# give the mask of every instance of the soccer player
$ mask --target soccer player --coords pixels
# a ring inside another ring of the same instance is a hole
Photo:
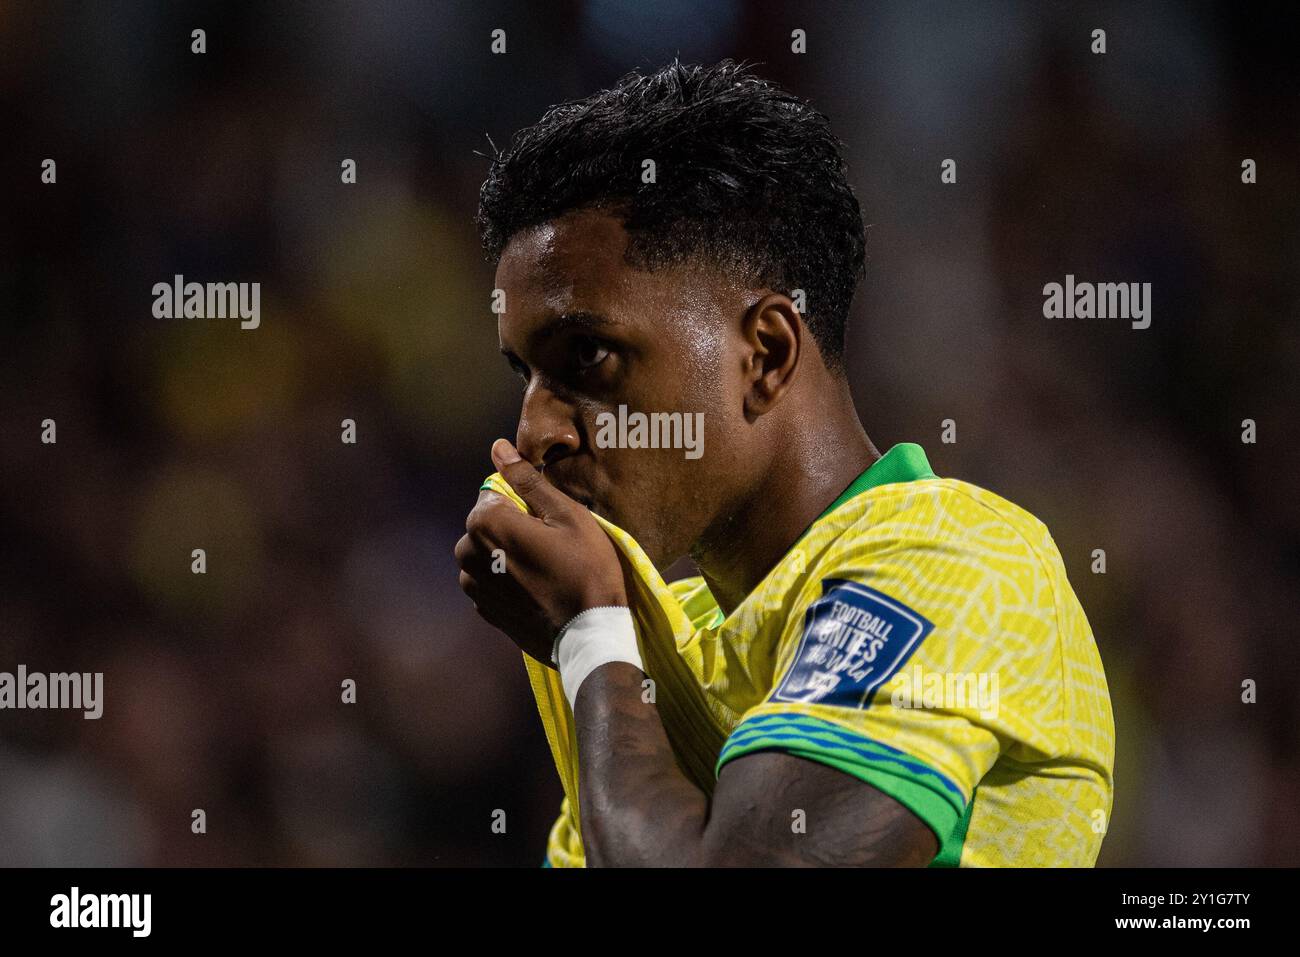
[[[1093,865],[1112,806],[1113,724],[1107,685],[1091,632],[1047,528],[1030,514],[987,490],[934,474],[921,447],[906,442],[879,453],[858,421],[843,364],[845,325],[864,260],[864,227],[838,143],[822,114],[743,67],[726,61],[710,68],[675,64],[550,111],[495,158],[481,192],[479,227],[506,305],[498,320],[501,350],[524,383],[516,443],[498,439],[490,453],[495,467],[456,547],[461,585],[484,617],[522,648],[565,793],[545,858],[549,865]],[[661,574],[689,554],[702,576],[666,584]],[[699,454],[682,449],[682,422],[702,412]],[[636,413],[660,428],[624,428]]]

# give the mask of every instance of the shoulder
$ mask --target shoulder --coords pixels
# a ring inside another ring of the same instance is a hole
[[[1031,548],[1040,547],[1044,540],[1051,541],[1047,526],[1033,514],[990,490],[954,478],[932,478],[881,486],[861,495],[844,531],[856,536],[901,534],[916,539],[981,539],[987,537],[997,541],[1015,537]]]
[[[889,636],[906,635],[925,648],[920,658],[973,673],[1010,669],[1040,690],[1061,675],[1062,631],[1077,632],[1081,643],[1091,641],[1082,616],[1071,613],[1077,604],[1058,551],[1045,524],[1024,509],[986,489],[954,479],[924,479],[878,487],[858,497],[838,520],[821,529],[802,598],[808,614],[788,624],[787,643],[800,642],[808,625],[824,615],[837,620],[848,614],[862,621],[892,624]],[[899,645],[904,661],[913,644]]]
[[[876,565],[887,561],[923,569],[927,579],[958,578],[968,582],[974,577],[991,575],[1004,577],[1009,585],[1048,585],[1065,577],[1060,555],[1047,526],[1027,510],[991,491],[958,479],[936,478],[880,486],[854,499],[838,518],[833,515],[824,520],[818,556],[830,565]]]

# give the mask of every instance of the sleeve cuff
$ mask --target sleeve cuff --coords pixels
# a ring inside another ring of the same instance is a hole
[[[909,755],[831,722],[798,713],[770,713],[757,715],[741,722],[724,744],[718,759],[715,773],[719,773],[726,762],[746,754],[766,750],[778,750],[834,767],[873,786],[905,806],[934,832],[939,845],[942,849],[964,816],[967,802],[960,789],[948,777]]]

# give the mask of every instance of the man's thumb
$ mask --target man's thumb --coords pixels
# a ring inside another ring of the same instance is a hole
[[[546,482],[536,468],[522,457],[509,440],[502,438],[494,442],[491,451],[491,456],[494,466],[514,491],[528,506],[530,511],[539,518],[545,519],[547,515],[558,511],[556,497],[559,493]]]

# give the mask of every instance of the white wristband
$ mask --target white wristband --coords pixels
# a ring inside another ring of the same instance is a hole
[[[552,658],[559,670],[563,687],[572,710],[582,682],[597,668],[604,664],[614,662],[626,662],[644,671],[636,637],[632,614],[627,607],[603,606],[585,610],[572,618],[561,630],[555,641]]]

